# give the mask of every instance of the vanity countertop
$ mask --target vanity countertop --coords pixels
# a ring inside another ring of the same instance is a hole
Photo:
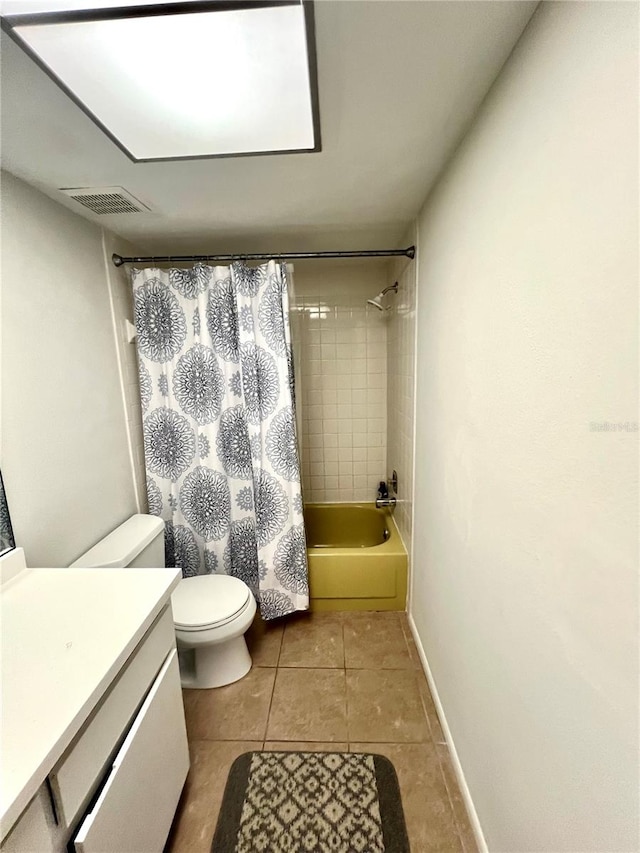
[[[1,678],[2,696],[0,726],[0,839],[4,837],[36,792],[169,599],[181,576],[179,569],[59,569],[25,569],[1,586]]]

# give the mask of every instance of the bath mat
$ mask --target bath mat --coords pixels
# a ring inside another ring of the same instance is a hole
[[[237,758],[230,770],[212,846],[211,853],[326,853],[405,853],[410,851],[395,768],[386,757],[370,754],[327,752],[265,752],[248,752]]]

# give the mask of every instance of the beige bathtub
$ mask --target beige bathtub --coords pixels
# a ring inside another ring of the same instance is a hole
[[[304,508],[310,580],[311,609],[316,611],[339,610],[404,610],[406,603],[407,579],[407,555],[391,514],[385,510],[377,510],[374,504],[306,504]]]

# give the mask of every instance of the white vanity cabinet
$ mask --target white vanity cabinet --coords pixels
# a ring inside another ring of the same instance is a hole
[[[44,784],[39,790],[19,820],[2,844],[2,853],[55,853],[57,846],[57,830],[48,788]]]
[[[174,630],[168,591],[147,615],[144,633],[113,674],[106,688],[66,744],[60,745],[30,784],[36,784],[36,793],[5,836],[1,846],[2,853],[63,853],[68,850],[84,853],[162,853],[189,767],[188,748]],[[44,701],[39,712],[46,721],[47,705]],[[59,689],[65,689],[63,676]]]

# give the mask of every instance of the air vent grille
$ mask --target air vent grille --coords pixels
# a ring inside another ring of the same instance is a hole
[[[126,213],[144,213],[150,209],[122,187],[103,187],[99,188],[61,188],[60,191],[97,215],[119,214]]]

